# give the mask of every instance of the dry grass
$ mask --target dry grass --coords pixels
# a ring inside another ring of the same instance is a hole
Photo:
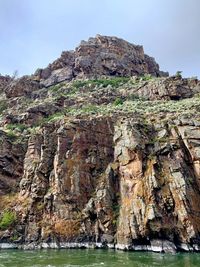
[[[0,196],[0,211],[2,210],[9,209],[16,205],[16,203],[18,199],[18,194],[10,194],[8,195]]]

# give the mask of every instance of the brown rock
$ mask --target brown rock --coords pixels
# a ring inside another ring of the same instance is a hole
[[[14,139],[16,137],[8,135],[4,132],[0,130],[0,141],[1,139],[0,146],[0,196],[3,195],[16,192],[19,188],[19,182],[23,173],[23,162],[25,154],[26,148],[26,143],[16,143],[15,144]]]
[[[8,84],[10,85],[6,87],[5,92],[6,96],[9,98],[13,97],[17,97],[30,94],[32,92],[35,90],[37,90],[41,87],[40,86],[38,82],[31,79],[32,78],[28,76],[24,76],[24,77],[13,80]]]
[[[117,37],[113,37],[97,35],[95,38],[91,38],[87,41],[82,41],[80,45],[73,51],[63,52],[60,58],[55,61],[45,69],[36,71],[35,75],[42,84],[47,87],[65,80],[71,80],[74,78],[92,78],[102,76],[128,76],[148,74],[155,76],[165,76],[169,74],[159,71],[159,66],[152,57],[145,55],[142,46],[134,45]]]

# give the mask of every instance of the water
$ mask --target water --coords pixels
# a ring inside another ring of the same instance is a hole
[[[127,252],[108,250],[110,251],[102,250],[72,250],[53,250],[31,251],[9,250],[0,250],[0,267],[45,267],[58,267],[56,266],[65,267],[124,267],[155,267],[153,266],[162,267],[187,267],[200,266],[200,254],[191,253],[189,254],[177,254],[173,255],[167,254],[161,254],[142,252]]]

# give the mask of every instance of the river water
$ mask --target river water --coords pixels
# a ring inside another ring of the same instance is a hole
[[[200,267],[200,254],[190,253],[166,254],[159,254],[147,252],[126,252],[110,250],[91,250],[72,249],[66,250],[46,250],[34,251],[12,250],[0,250],[0,267],[45,267],[55,267],[59,266],[64,267],[114,267],[155,267],[153,266],[162,267],[191,267],[196,266]]]

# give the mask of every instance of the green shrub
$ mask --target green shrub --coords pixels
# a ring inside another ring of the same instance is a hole
[[[73,87],[75,87],[77,89],[81,88],[89,84],[91,82],[87,81],[84,81],[78,80],[73,82]]]
[[[19,234],[14,234],[10,239],[14,242],[18,240],[20,238]]]
[[[142,81],[147,81],[152,79],[154,78],[150,75],[152,74],[145,74],[141,76],[140,79]]]
[[[82,112],[85,113],[96,113],[98,111],[98,107],[94,105],[88,104],[90,105],[87,105],[82,108]]]
[[[49,90],[50,91],[55,93],[59,91],[64,85],[64,84],[62,81],[61,83],[54,85],[53,85],[48,88]]]
[[[9,140],[10,139],[12,141],[16,140],[17,136],[12,130],[8,130],[7,129],[6,134]]]
[[[116,106],[121,105],[123,104],[123,100],[120,98],[116,98],[114,102],[112,103]]]
[[[43,122],[52,122],[62,119],[64,117],[64,113],[60,112],[56,112],[56,113],[51,115],[48,117],[43,119]]]
[[[175,76],[179,78],[182,78],[182,71],[177,71]]]
[[[85,86],[89,86],[90,85],[94,87],[95,86],[103,86],[101,87],[105,88],[109,85],[110,85],[115,88],[116,88],[128,82],[131,79],[128,77],[116,77],[112,78],[98,79],[84,81],[78,80],[73,82],[73,87],[76,87],[74,88],[79,89]]]
[[[15,223],[16,219],[16,214],[14,212],[10,211],[4,211],[0,220],[0,230],[5,230],[7,229]]]
[[[12,131],[13,130],[17,129],[21,131],[21,132],[25,130],[26,128],[27,130],[27,125],[22,124],[18,123],[16,124],[7,124],[6,127],[7,129]]]
[[[107,79],[102,79],[94,80],[93,83],[95,83],[95,84],[100,86],[101,85],[103,87],[108,87],[106,86],[110,85],[115,88],[116,88],[128,82],[131,79],[128,77],[117,77],[113,78]]]

